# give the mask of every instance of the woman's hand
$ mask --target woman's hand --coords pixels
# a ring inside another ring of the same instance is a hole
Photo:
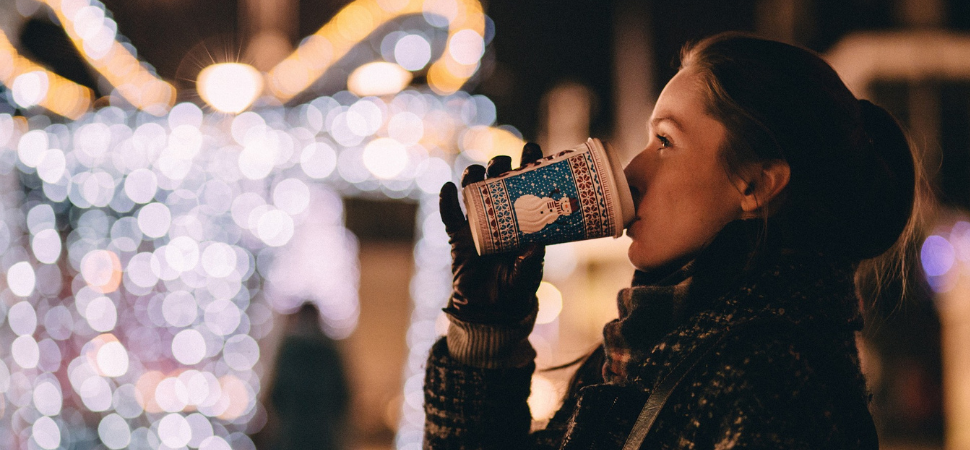
[[[457,187],[449,181],[440,190],[440,212],[451,246],[453,281],[453,292],[445,311],[460,320],[477,323],[504,324],[518,323],[534,309],[536,304],[536,291],[541,281],[545,248],[540,245],[531,245],[518,252],[479,256],[476,251],[469,224],[462,212],[458,201]],[[511,170],[511,158],[503,155],[490,159],[487,169],[479,165],[471,165],[464,171],[461,181],[462,187],[485,179],[499,176]],[[522,165],[542,159],[542,153],[538,144],[528,143],[523,148],[521,161]]]

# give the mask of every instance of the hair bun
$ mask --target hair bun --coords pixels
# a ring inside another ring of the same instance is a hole
[[[860,256],[865,259],[878,256],[894,245],[904,230],[912,213],[915,192],[916,174],[914,161],[908,140],[896,119],[885,109],[866,100],[859,99],[860,117],[864,137],[867,141],[861,150],[865,168],[872,171],[865,176],[871,181],[863,189],[863,201],[855,218]]]

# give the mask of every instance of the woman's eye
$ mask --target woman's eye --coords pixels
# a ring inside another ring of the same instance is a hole
[[[656,135],[657,139],[659,140],[661,144],[661,148],[668,148],[670,145],[670,140],[666,137],[660,134]]]

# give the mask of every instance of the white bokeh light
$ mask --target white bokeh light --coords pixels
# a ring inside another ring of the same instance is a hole
[[[45,229],[36,233],[31,241],[31,247],[34,254],[38,261],[45,264],[52,264],[56,262],[60,256],[62,248],[61,238],[58,232],[53,229]]]
[[[35,421],[31,428],[31,436],[38,446],[44,449],[50,450],[57,449],[61,443],[61,435],[60,430],[56,422],[49,417],[43,416]]]
[[[393,139],[387,138],[380,138],[372,141],[365,147],[362,157],[364,164],[371,173],[378,177],[387,179],[395,177],[403,170],[408,162],[408,155],[404,146],[399,142]]]
[[[207,327],[215,334],[221,336],[226,336],[232,333],[239,325],[241,318],[241,313],[236,305],[228,300],[216,300],[205,307],[204,319]]]
[[[171,222],[171,213],[168,207],[161,203],[154,202],[143,206],[139,211],[137,220],[140,230],[147,236],[154,238],[158,238],[163,236],[168,232]]]
[[[181,126],[189,126],[194,128],[198,128],[202,126],[205,117],[203,112],[199,107],[192,103],[188,102],[184,102],[175,105],[169,112],[167,121],[170,128],[174,129]]]
[[[59,414],[61,410],[63,401],[63,395],[55,380],[48,380],[40,383],[34,388],[32,396],[33,403],[38,412],[47,416],[54,416]]]
[[[388,123],[387,128],[389,137],[403,144],[410,145],[418,143],[424,136],[424,121],[417,115],[408,111],[404,111],[393,115]]]
[[[181,331],[174,336],[172,342],[172,353],[176,360],[186,365],[193,365],[199,363],[206,355],[206,350],[205,339],[198,330],[191,329]]]
[[[431,56],[431,46],[425,37],[417,34],[409,34],[398,40],[394,47],[394,57],[396,62],[407,70],[414,71],[420,70],[426,66],[430,60]]]
[[[157,176],[151,171],[147,169],[137,169],[128,174],[124,183],[124,191],[129,198],[136,203],[143,204],[152,201],[157,191],[158,185]]]
[[[23,164],[29,167],[36,167],[40,164],[49,145],[49,138],[46,132],[42,130],[33,130],[24,134],[21,138],[18,144],[18,157]]]
[[[34,334],[38,322],[36,312],[32,304],[25,301],[17,303],[11,307],[7,313],[7,317],[10,328],[16,335],[21,336]]]
[[[187,445],[191,439],[192,435],[191,427],[182,415],[173,413],[167,415],[160,420],[158,426],[158,435],[163,444],[173,449],[183,447]]]
[[[173,239],[166,245],[165,256],[167,262],[173,269],[179,272],[184,272],[189,271],[195,268],[199,261],[200,255],[198,244],[195,240],[187,236],[180,236]]]
[[[203,250],[201,258],[203,268],[208,275],[215,278],[223,278],[230,275],[235,269],[237,265],[237,255],[230,245],[222,243],[212,243]]]
[[[457,62],[467,65],[472,65],[478,63],[484,53],[484,40],[475,30],[465,29],[457,32],[450,38],[449,45],[449,51],[451,55]]]
[[[117,322],[117,309],[114,303],[108,298],[103,296],[94,299],[85,307],[84,315],[90,327],[94,330],[100,332],[107,332],[113,330]]]
[[[294,224],[292,218],[284,212],[279,210],[271,210],[262,215],[259,219],[255,230],[258,237],[266,244],[273,247],[279,247],[288,243],[294,234]]]
[[[274,167],[277,160],[279,150],[277,141],[268,136],[262,135],[262,136],[249,138],[250,142],[247,143],[239,154],[238,159],[238,166],[241,173],[246,177],[252,180],[259,180],[267,177]]]
[[[262,75],[253,67],[245,64],[235,63],[222,63],[207,67],[200,72],[197,82],[197,90],[200,96],[210,105],[220,111],[235,114],[243,111],[253,103],[262,90]]]
[[[129,366],[129,355],[123,344],[116,340],[111,340],[101,345],[97,352],[96,361],[99,369],[106,377],[119,377],[127,373]]]
[[[89,286],[96,287],[102,292],[109,292],[114,290],[120,280],[121,270],[121,266],[120,261],[116,254],[107,250],[93,250],[85,255],[80,264],[80,270],[83,277]]]
[[[144,411],[142,405],[145,401],[141,391],[131,384],[127,384],[119,387],[113,394],[112,405],[115,411],[124,418],[135,418],[141,415]]]
[[[63,151],[59,149],[50,149],[44,152],[41,160],[37,167],[37,172],[42,181],[49,183],[57,183],[65,173],[67,166],[67,162]]]
[[[201,372],[193,369],[189,369],[179,375],[178,378],[186,387],[188,395],[188,405],[201,405],[206,403],[212,392],[210,388],[210,381],[207,377],[207,373]]]
[[[115,412],[104,417],[100,422],[98,426],[98,436],[107,448],[114,450],[126,448],[131,442],[131,430],[126,420]]]
[[[199,450],[232,450],[231,446],[220,436],[212,436],[203,440],[199,445]]]
[[[209,419],[203,415],[198,413],[194,413],[185,417],[191,429],[191,439],[187,445],[190,447],[197,448],[207,439],[213,436],[213,428]]]
[[[332,147],[322,142],[315,142],[306,146],[301,154],[300,164],[302,169],[306,175],[312,178],[319,179],[325,178],[331,174],[336,167],[337,161],[336,154]]]
[[[273,200],[276,207],[290,215],[296,215],[301,213],[306,210],[310,202],[310,190],[304,182],[294,178],[288,178],[278,183],[273,190]]]
[[[162,305],[162,313],[165,320],[171,327],[183,327],[191,325],[196,319],[198,315],[198,304],[194,296],[189,292],[180,290],[169,293],[165,296]]]
[[[81,383],[79,393],[85,406],[90,410],[96,412],[105,411],[111,407],[112,399],[112,393],[110,384],[103,378],[97,375],[88,377]]]
[[[11,344],[11,354],[15,362],[21,367],[25,369],[31,369],[37,366],[39,359],[39,348],[35,339],[30,335],[23,335],[16,338]]]
[[[49,80],[47,74],[41,70],[20,75],[14,79],[11,88],[13,95],[13,99],[19,106],[27,108],[37,105],[46,99],[49,87]]]
[[[177,377],[169,377],[159,382],[155,390],[155,398],[160,408],[164,411],[172,413],[183,410],[188,404],[189,394],[188,390],[184,383]]]
[[[9,369],[6,364],[2,361],[0,361],[0,393],[6,393],[10,386],[10,373]]]
[[[21,297],[28,297],[33,293],[36,281],[36,276],[33,268],[28,262],[22,261],[11,266],[7,273],[7,285],[14,294]]]
[[[419,166],[417,170],[419,176],[414,180],[421,190],[429,194],[436,194],[446,182],[453,181],[452,170],[448,164],[439,159],[434,158],[423,161]]]
[[[226,340],[223,352],[226,363],[233,369],[242,371],[248,370],[254,366],[258,360],[260,354],[258,345],[254,339],[247,335],[236,335]]]
[[[148,288],[153,286],[160,280],[151,268],[152,258],[152,253],[143,252],[135,255],[129,262],[126,271],[127,277],[137,286],[144,288]]]

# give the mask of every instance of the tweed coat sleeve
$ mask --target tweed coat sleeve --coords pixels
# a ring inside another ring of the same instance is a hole
[[[433,346],[428,362],[425,381],[425,426],[424,449],[525,449],[532,448],[530,433],[531,416],[527,401],[530,392],[531,376],[535,369],[534,362],[523,368],[493,369],[476,368],[460,363],[450,356],[445,339],[441,339]]]

